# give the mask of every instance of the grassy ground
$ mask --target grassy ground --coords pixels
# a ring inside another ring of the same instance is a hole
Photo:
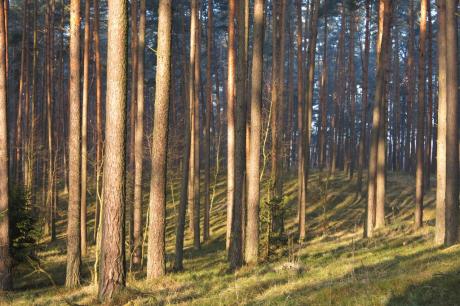
[[[302,247],[295,244],[278,245],[268,260],[256,267],[244,267],[235,273],[227,272],[225,245],[225,186],[223,178],[216,189],[215,203],[212,209],[211,222],[212,239],[198,251],[191,250],[191,237],[187,236],[184,267],[186,271],[170,274],[154,282],[145,281],[145,270],[128,274],[128,289],[116,300],[115,304],[140,305],[194,304],[199,305],[460,305],[460,246],[440,248],[432,244],[435,220],[434,188],[428,191],[425,200],[424,228],[418,231],[412,230],[414,187],[414,181],[410,176],[389,174],[387,192],[386,228],[378,232],[376,237],[370,240],[362,238],[362,223],[366,201],[355,196],[353,184],[341,175],[329,180],[328,184],[319,180],[318,173],[312,173],[309,184],[309,198],[307,211],[308,239]],[[65,277],[65,215],[61,215],[59,239],[51,244],[46,242],[40,243],[38,255],[41,265],[23,264],[15,269],[15,291],[0,297],[0,305],[97,305],[96,295],[97,288],[91,284],[93,265],[93,246],[88,257],[83,260],[83,287],[72,290],[63,288]],[[285,185],[288,208],[286,226],[286,233],[294,233],[296,229],[296,191],[295,178],[289,178]],[[167,237],[169,269],[173,254],[175,208],[177,201],[177,186],[173,186],[169,194]],[[65,201],[61,202],[62,207],[65,211]]]

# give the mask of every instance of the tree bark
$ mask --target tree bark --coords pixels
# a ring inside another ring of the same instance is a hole
[[[108,26],[107,81],[105,142],[106,148],[104,159],[104,176],[102,222],[101,250],[100,261],[100,276],[98,290],[98,296],[101,301],[109,301],[125,287],[126,280],[125,273],[125,235],[124,237],[125,185],[126,120],[127,66],[127,43],[128,25],[127,2],[122,0],[108,0]]]
[[[362,67],[363,71],[362,88],[362,103],[361,126],[361,132],[359,146],[358,168],[357,185],[357,192],[361,194],[362,190],[363,170],[365,161],[366,145],[367,125],[368,91],[369,82],[368,81],[369,61],[370,43],[370,0],[366,0],[366,13],[365,32],[364,55]]]
[[[210,234],[209,226],[210,216],[210,143],[211,119],[213,110],[212,107],[212,72],[211,74],[212,64],[213,26],[213,0],[208,0],[208,10],[207,43],[207,62],[206,73],[207,89],[206,98],[207,100],[206,107],[204,135],[204,152],[205,174],[205,183],[204,187],[205,191],[205,197],[203,229],[203,241],[208,241]]]
[[[262,120],[261,108],[262,104],[263,68],[263,52],[264,30],[264,0],[256,0],[254,4],[254,35],[252,69],[251,105],[250,138],[249,165],[247,172],[248,188],[247,197],[247,217],[245,253],[245,259],[248,264],[256,264],[258,259],[259,235],[259,213],[260,191],[260,143]]]
[[[385,138],[380,136],[384,129],[384,111],[385,101],[384,97],[385,85],[385,70],[384,66],[386,62],[390,28],[391,6],[391,0],[380,0],[379,7],[379,29],[377,43],[377,73],[374,105],[373,110],[373,123],[371,133],[371,143],[369,161],[368,196],[367,219],[365,235],[369,238],[373,236],[374,227],[384,226],[384,211],[382,214],[382,208],[384,208],[384,203],[382,203],[382,195],[384,200],[384,195],[378,193],[378,181],[384,180],[384,165],[379,165],[380,146],[385,146]],[[377,209],[379,212],[379,218],[377,218]]]
[[[145,38],[145,29],[146,7],[145,0],[140,0],[139,24],[138,33],[138,42],[137,49],[138,54],[137,81],[137,109],[135,129],[135,138],[134,157],[135,161],[134,178],[133,229],[133,246],[132,263],[137,265],[141,262],[142,250],[142,182],[143,160],[143,151],[144,113],[144,60]]]
[[[80,230],[81,234],[81,253],[82,257],[85,257],[87,252],[87,229],[86,225],[87,213],[87,139],[87,122],[88,110],[89,88],[89,73],[90,25],[90,0],[85,0],[85,13],[84,36],[83,66],[83,77],[82,100],[82,110],[81,133],[82,137],[81,150],[82,157],[81,162],[81,220],[80,224],[81,228]]]
[[[303,39],[302,34],[302,19],[301,0],[296,0],[297,14],[297,56],[298,76],[297,85],[298,123],[298,201],[298,212],[299,218],[298,222],[299,240],[301,243],[305,238],[305,221],[306,199],[306,190],[304,158],[305,158],[304,152],[305,148],[304,142],[305,136],[305,119],[304,96],[304,87],[303,70],[304,62],[302,46]]]
[[[228,251],[230,246],[231,228],[234,198],[235,176],[235,167],[234,163],[235,157],[235,92],[236,64],[235,33],[235,27],[234,23],[235,15],[235,0],[229,0],[228,34],[228,65],[227,78],[228,76],[227,85],[227,218],[226,247]]]
[[[102,120],[102,74],[100,54],[99,22],[99,0],[94,0],[94,21],[93,30],[95,67],[96,89],[96,146],[96,208],[94,220],[94,240],[97,240],[97,234],[99,230],[99,218],[101,209],[102,195],[102,175],[103,143]]]
[[[7,115],[7,76],[6,53],[7,43],[6,38],[5,17],[4,10],[0,8],[0,210],[1,214],[0,223],[0,291],[4,291],[12,289],[12,281],[10,248],[8,207],[9,205],[8,188],[8,146]],[[2,8],[3,6],[5,0],[2,1]]]
[[[436,221],[435,242],[438,244],[451,245],[458,241],[458,166],[457,105],[457,64],[457,39],[455,31],[455,0],[447,0],[439,2],[439,7],[438,16],[439,20],[438,41],[438,77],[439,85],[438,108],[437,178],[436,203]]]
[[[418,103],[417,126],[417,144],[416,150],[417,159],[416,176],[415,213],[415,222],[414,224],[416,229],[422,227],[423,223],[423,217],[424,175],[424,136],[425,102],[425,89],[426,81],[425,72],[426,26],[427,8],[428,0],[421,0],[420,21],[420,30],[419,35],[420,39],[419,44],[419,57],[418,80]]]
[[[69,196],[68,213],[67,236],[67,258],[66,281],[66,287],[70,288],[77,287],[80,283],[81,247],[80,221],[81,171],[81,118],[80,95],[80,0],[71,0],[70,7],[70,70],[69,95],[69,176]]]
[[[168,129],[169,101],[171,49],[171,0],[160,0],[159,7],[157,60],[154,121],[152,147],[152,167],[150,192],[149,215],[149,236],[147,270],[147,278],[152,279],[164,275],[166,267],[165,260],[165,242],[166,186],[167,148],[168,140]]]

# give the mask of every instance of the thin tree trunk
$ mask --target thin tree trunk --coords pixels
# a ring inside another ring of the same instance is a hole
[[[100,54],[99,22],[99,0],[94,0],[94,20],[93,31],[95,64],[96,90],[96,139],[96,191],[96,208],[94,220],[94,240],[97,241],[97,234],[99,230],[99,218],[101,209],[102,191],[102,175],[103,143],[102,120],[102,74]]]
[[[238,34],[238,52],[236,97],[235,112],[235,120],[236,118],[235,131],[234,186],[234,193],[232,215],[231,233],[230,237],[229,256],[230,268],[235,269],[241,266],[244,260],[243,253],[243,202],[244,174],[245,162],[244,158],[245,154],[246,130],[246,112],[245,81],[245,70],[244,66],[247,64],[245,61],[244,39],[245,35],[245,2],[239,1],[237,9]]]
[[[130,120],[129,137],[129,145],[127,149],[128,157],[126,183],[126,202],[129,206],[128,213],[129,235],[129,253],[133,255],[134,245],[134,183],[135,161],[135,137],[137,105],[137,87],[138,51],[137,53],[138,39],[137,21],[138,13],[138,0],[130,0],[130,14],[131,19],[130,30],[131,34],[130,41],[131,63],[130,96],[130,115],[129,122]],[[132,255],[128,260],[132,261]]]
[[[140,4],[138,36],[138,41],[137,50],[138,54],[137,81],[137,111],[135,129],[135,138],[134,157],[135,161],[134,178],[134,201],[133,206],[134,210],[133,215],[133,245],[132,264],[138,264],[141,262],[142,246],[142,188],[143,150],[143,140],[144,124],[143,120],[144,114],[144,60],[145,38],[145,29],[146,7],[145,0],[140,0]]]
[[[427,124],[427,130],[425,152],[425,188],[430,189],[431,164],[432,146],[433,124],[433,75],[433,41],[431,9],[430,0],[427,4],[428,22],[427,32],[428,40],[428,44],[427,48],[428,56],[428,86],[427,99],[428,103]]]
[[[213,34],[212,32],[213,28],[213,0],[208,0],[208,11],[207,44],[207,62],[206,73],[207,91],[206,98],[207,100],[206,107],[204,135],[204,152],[205,174],[205,183],[204,187],[205,191],[205,197],[203,229],[203,241],[208,241],[210,234],[209,228],[210,214],[210,139],[212,108],[212,76],[211,72],[212,66],[212,56]]]
[[[235,37],[235,27],[234,23],[235,15],[235,0],[229,0],[228,34],[228,65],[227,78],[228,76],[227,85],[227,204],[226,247],[229,251],[230,243],[233,207],[234,199],[235,177],[235,167],[234,163],[235,157],[235,96],[236,60]]]
[[[87,124],[88,110],[89,88],[89,81],[90,33],[90,0],[85,0],[84,48],[83,55],[83,77],[82,100],[81,138],[81,215],[80,228],[81,234],[81,253],[82,257],[85,257],[87,253],[87,229],[86,225],[87,215],[87,141]]]
[[[0,209],[2,216],[0,219],[0,291],[4,291],[12,289],[12,281],[10,247],[8,207],[9,203],[8,192],[8,146],[7,115],[7,76],[6,53],[6,47],[7,43],[6,38],[5,17],[4,10],[0,8]],[[4,0],[3,1],[1,6],[5,5]]]
[[[425,53],[426,45],[425,47],[426,35],[426,21],[428,0],[421,0],[420,21],[420,30],[419,34],[420,38],[419,47],[419,59],[418,82],[418,103],[417,126],[417,156],[416,179],[415,186],[416,184],[415,205],[415,228],[417,229],[423,226],[423,203],[424,189],[423,191],[424,183],[424,132],[425,110],[425,87],[426,83],[425,68]]]
[[[105,131],[106,139],[106,152],[104,156],[104,179],[103,196],[101,248],[100,263],[100,276],[98,290],[98,296],[101,301],[109,301],[125,287],[126,280],[125,273],[125,229],[124,225],[125,197],[125,184],[126,122],[127,60],[127,43],[128,25],[127,2],[122,0],[108,0],[108,37],[107,69],[106,125]]]
[[[349,154],[349,179],[351,180],[353,177],[355,165],[355,115],[356,93],[355,66],[354,60],[355,52],[355,43],[354,45],[355,37],[355,27],[356,21],[355,12],[351,10],[350,15],[350,30],[349,53],[349,79],[350,108],[350,125]]]
[[[183,257],[184,235],[188,198],[189,176],[190,172],[189,170],[191,147],[191,141],[190,102],[187,94],[185,94],[184,105],[185,110],[184,115],[185,126],[184,133],[184,153],[182,157],[182,177],[178,212],[177,217],[175,248],[174,270],[179,271],[183,269]],[[187,84],[187,77],[185,74],[183,84],[185,88],[188,83],[189,87],[184,89],[185,93],[192,92],[193,73],[189,73],[189,79]],[[190,59],[194,59],[194,53],[192,53],[193,47],[190,51]],[[190,68],[192,68],[193,60],[190,63]],[[184,56],[184,63],[185,59],[185,53]]]
[[[305,170],[304,161],[305,156],[304,153],[305,147],[304,143],[305,135],[305,120],[304,97],[304,89],[303,70],[304,62],[302,46],[303,37],[302,36],[302,21],[301,0],[296,0],[297,14],[297,58],[298,74],[297,87],[298,123],[298,193],[298,212],[299,218],[298,222],[299,240],[301,243],[305,238],[305,221],[306,199],[306,193]]]
[[[319,167],[321,170],[324,168],[326,161],[326,141],[327,121],[327,98],[328,94],[327,83],[327,75],[328,71],[327,60],[327,37],[328,33],[327,28],[328,28],[327,21],[327,12],[326,10],[327,4],[325,1],[324,20],[324,34],[323,50],[322,69],[320,85],[320,113],[319,136]]]
[[[69,196],[68,213],[67,236],[67,256],[66,287],[70,288],[78,286],[80,282],[81,248],[80,222],[81,170],[81,124],[80,89],[80,0],[71,0],[70,7],[70,72],[69,95]]]
[[[361,126],[361,131],[359,147],[358,167],[357,188],[357,192],[360,193],[362,192],[362,184],[365,159],[366,147],[367,121],[368,95],[368,78],[369,62],[370,40],[370,0],[366,0],[366,13],[365,34],[364,53],[364,57],[362,66],[363,71],[362,90],[362,103]]]

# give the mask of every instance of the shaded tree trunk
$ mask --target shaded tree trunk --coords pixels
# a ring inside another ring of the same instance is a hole
[[[417,126],[417,142],[416,155],[417,159],[416,176],[415,213],[415,228],[420,228],[423,224],[423,203],[424,189],[423,191],[424,183],[424,132],[425,110],[425,86],[426,81],[425,70],[426,28],[427,6],[428,0],[421,0],[420,21],[420,30],[419,34],[420,38],[419,47],[419,58],[418,81],[418,103]]]
[[[142,243],[142,182],[143,160],[143,155],[144,109],[144,60],[145,38],[145,29],[146,7],[145,0],[140,0],[140,6],[138,36],[137,55],[138,59],[137,76],[137,110],[135,128],[135,138],[134,157],[135,161],[134,178],[133,229],[133,245],[132,264],[139,264],[141,261],[142,249],[141,251]]]
[[[370,0],[366,0],[366,14],[365,31],[364,54],[363,62],[362,67],[363,71],[362,72],[363,76],[362,83],[362,102],[361,125],[361,130],[359,146],[358,168],[357,185],[357,192],[361,193],[362,191],[363,170],[365,161],[366,146],[367,124],[368,93],[368,88],[369,84],[368,79],[369,62],[370,40]]]
[[[298,138],[297,142],[298,150],[298,186],[297,190],[298,196],[298,221],[299,241],[302,242],[305,238],[305,221],[306,199],[306,189],[304,160],[305,156],[304,152],[305,148],[304,141],[305,137],[305,120],[304,97],[304,83],[303,76],[304,68],[303,70],[304,62],[302,44],[303,40],[302,35],[302,21],[301,0],[296,0],[297,16],[297,63],[298,69],[297,92],[297,99],[298,113],[297,117],[298,123]]]
[[[80,228],[81,236],[81,255],[86,257],[87,249],[87,229],[86,225],[87,213],[87,139],[87,124],[88,110],[89,88],[89,73],[90,25],[90,0],[85,0],[85,14],[84,37],[83,66],[83,77],[82,100],[82,110],[81,133],[82,140],[81,147],[81,201],[81,219],[80,223],[81,229]]]

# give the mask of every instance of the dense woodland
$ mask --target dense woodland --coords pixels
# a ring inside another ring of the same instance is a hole
[[[229,304],[460,305],[459,125],[460,2],[456,0],[138,0],[1,0],[0,17],[0,282],[0,303],[19,305],[150,304]]]

